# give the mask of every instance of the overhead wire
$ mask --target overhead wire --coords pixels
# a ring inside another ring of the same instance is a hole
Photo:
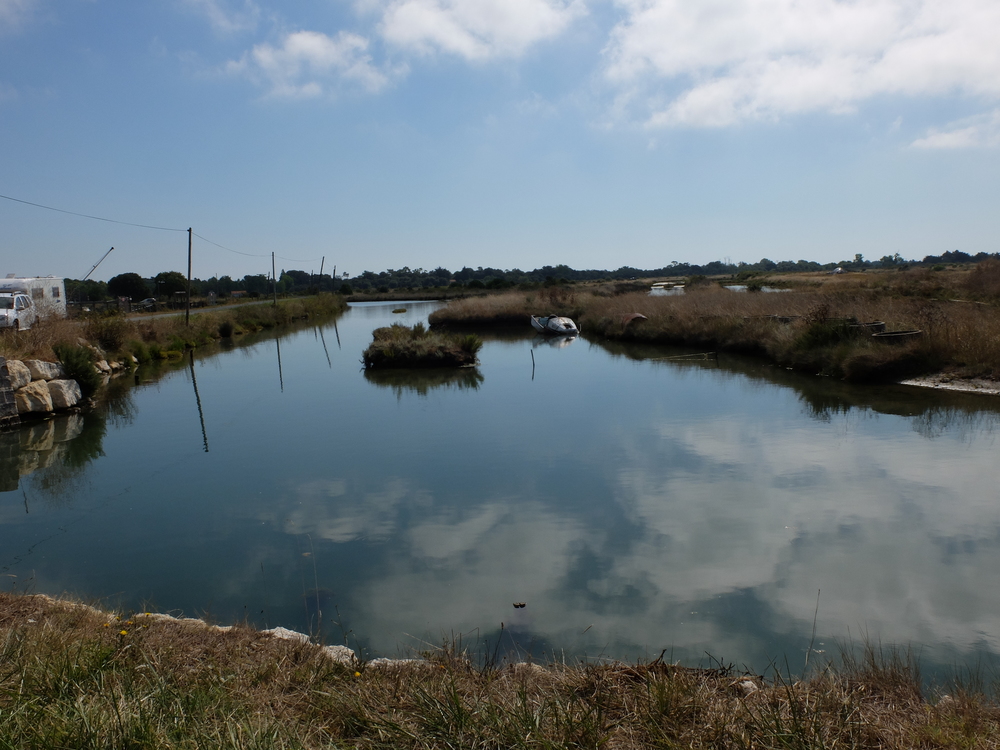
[[[184,228],[177,228],[165,227],[129,222],[92,215],[77,212],[28,201],[0,194],[0,198],[53,211],[86,218],[112,223],[164,231],[184,232],[188,230]]]
[[[0,194],[0,198],[19,203],[66,214],[101,221],[129,226],[165,231],[182,232],[190,231],[185,228],[175,228],[158,226],[124,221],[77,212],[20,199],[10,196]],[[244,256],[266,258],[270,254],[259,254],[247,253],[224,246],[192,231],[193,235],[206,242],[223,250]],[[306,259],[296,259],[275,255],[275,257],[294,262],[315,262],[320,258]]]

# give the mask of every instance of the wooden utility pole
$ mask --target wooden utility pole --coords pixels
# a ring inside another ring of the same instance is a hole
[[[188,228],[188,263],[187,286],[186,298],[187,296],[186,309],[185,324],[189,325],[191,301],[191,288],[192,266],[192,228]]]
[[[272,251],[272,272],[273,294],[273,306],[277,307],[276,306],[277,302],[277,293],[276,289],[277,285],[277,279],[275,271],[275,255]]]

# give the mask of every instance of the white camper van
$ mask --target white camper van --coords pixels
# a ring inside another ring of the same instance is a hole
[[[66,317],[67,310],[64,279],[55,277],[17,277],[9,273],[6,278],[0,280],[0,294],[9,295],[23,294],[30,297],[38,317],[42,319],[50,317]]]

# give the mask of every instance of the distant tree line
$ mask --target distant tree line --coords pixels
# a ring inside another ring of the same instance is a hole
[[[282,270],[278,275],[276,288],[269,274],[247,275],[237,280],[227,275],[205,279],[191,279],[191,296],[206,297],[213,293],[218,297],[245,296],[253,298],[276,293],[283,295],[314,294],[321,291],[345,293],[432,289],[459,285],[472,289],[501,289],[516,286],[544,285],[593,280],[623,281],[664,277],[715,276],[724,275],[746,277],[759,274],[828,271],[838,268],[855,271],[878,268],[903,268],[915,265],[971,264],[987,259],[1000,259],[1000,253],[979,253],[972,255],[956,250],[923,257],[921,261],[904,259],[898,252],[870,262],[857,253],[851,260],[822,264],[812,261],[774,261],[764,258],[755,263],[714,261],[704,264],[672,262],[661,268],[645,269],[623,266],[615,270],[576,270],[564,264],[543,266],[533,270],[464,267],[454,272],[442,267],[429,270],[405,267],[377,272],[365,271],[355,277],[314,274],[297,270]],[[71,301],[94,301],[124,297],[137,301],[151,297],[162,301],[186,294],[187,282],[185,275],[175,271],[165,271],[147,279],[135,273],[119,274],[106,282],[66,280],[67,294]]]

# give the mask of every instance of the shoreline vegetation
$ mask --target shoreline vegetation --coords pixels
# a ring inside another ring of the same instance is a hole
[[[373,330],[373,340],[363,353],[363,362],[366,370],[393,368],[397,369],[434,368],[446,367],[450,368],[471,367],[478,363],[477,354],[484,342],[474,334],[454,334],[428,330],[421,322],[409,327],[397,323]]]
[[[186,351],[244,334],[271,328],[301,320],[338,314],[347,309],[347,302],[342,295],[323,293],[315,296],[282,300],[275,305],[267,303],[228,307],[193,313],[187,326],[183,315],[128,317],[118,311],[89,313],[77,318],[46,320],[25,331],[0,335],[0,354],[10,360],[37,359],[62,363],[67,377],[78,382],[85,396],[92,396],[102,385],[102,376],[95,366],[103,360],[137,364],[180,359]]]
[[[708,280],[703,277],[673,280],[684,285],[684,293],[652,297],[647,290],[621,293],[614,285],[566,285],[456,300],[429,316],[432,328],[527,327],[529,315],[559,314],[574,318],[585,336],[759,355],[780,366],[855,382],[892,382],[944,372],[954,378],[1000,379],[1000,261],[988,260],[961,271],[933,271],[929,269],[839,274],[812,274]],[[733,291],[723,286],[742,284],[746,291]],[[782,289],[780,293],[761,292],[761,288]],[[889,335],[872,335],[883,328]]]
[[[498,658],[472,659],[457,642],[400,660],[357,661],[345,647],[323,647],[289,631],[258,631],[244,624],[224,628],[158,614],[113,612],[40,595],[1,593],[0,606],[0,746],[24,748],[83,747],[173,748],[601,748],[886,748],[993,748],[1000,742],[1000,705],[979,673],[937,688],[924,686],[912,654],[871,645],[857,653],[844,652],[838,664],[815,665],[801,678],[775,669],[767,677],[746,673],[716,661],[713,668],[681,667],[658,658],[647,662],[555,663],[508,662]]]

